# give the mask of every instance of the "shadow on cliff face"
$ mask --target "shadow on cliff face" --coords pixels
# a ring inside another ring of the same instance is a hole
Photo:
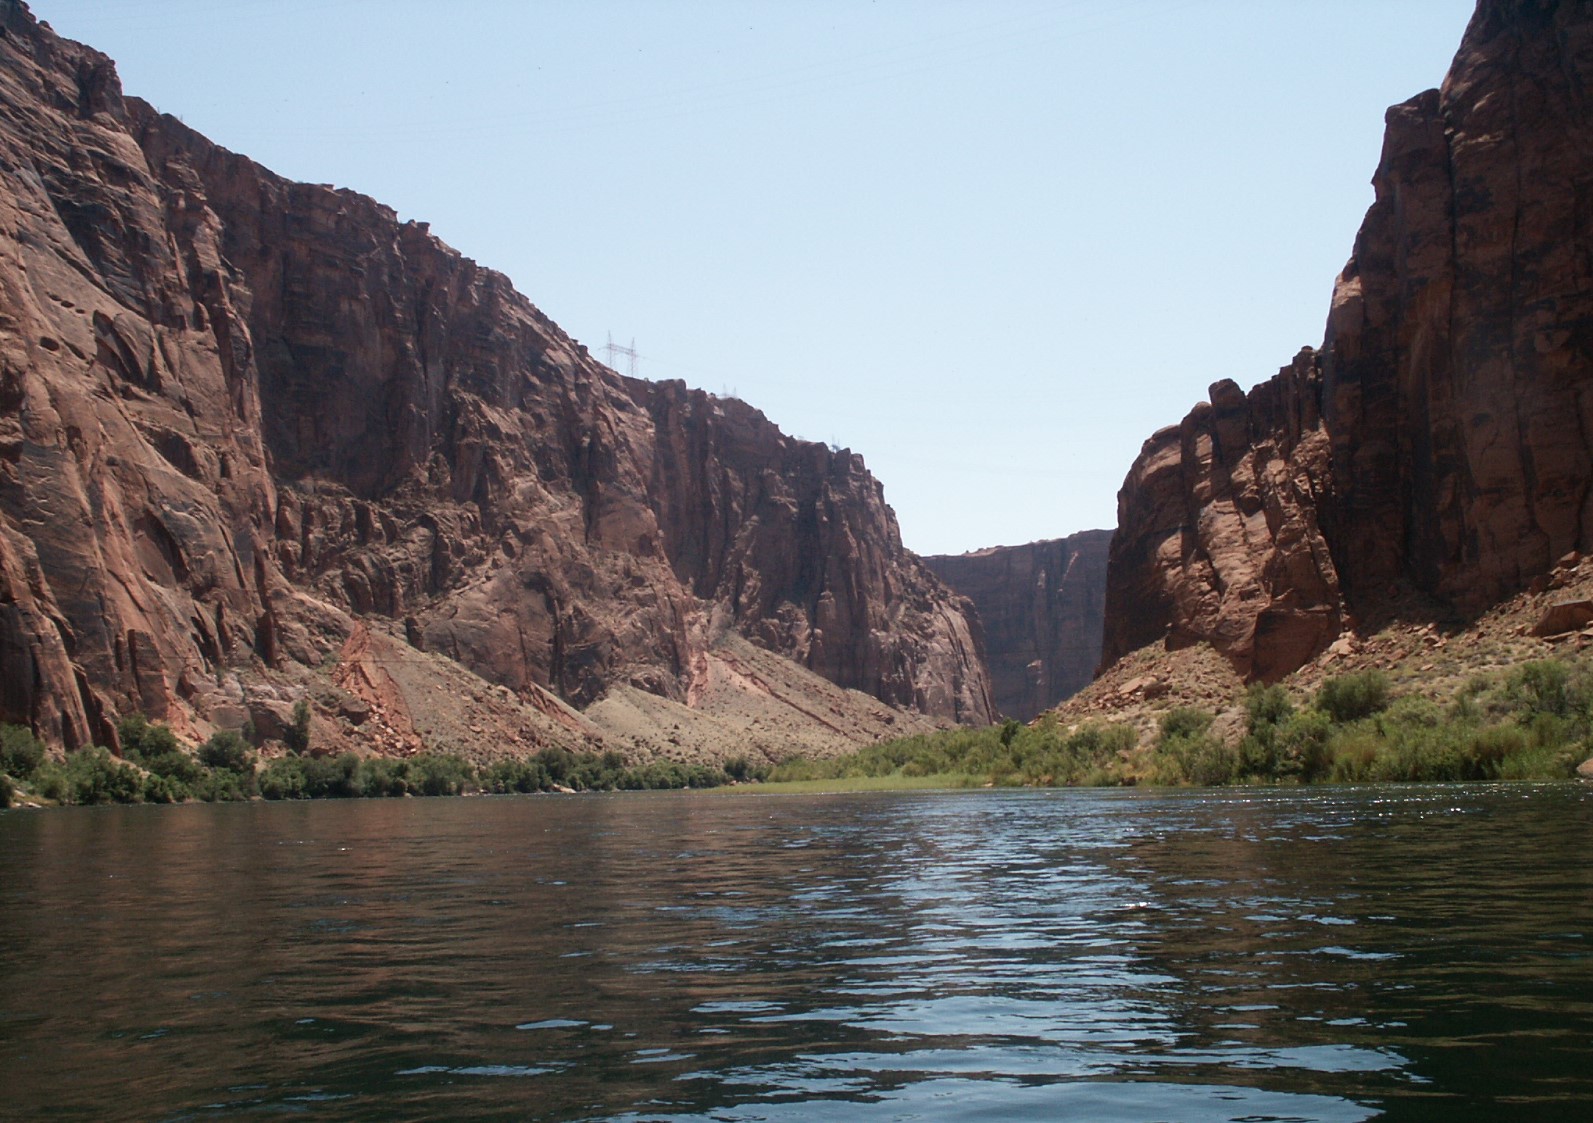
[[[993,695],[998,712],[1025,722],[1069,697],[1089,683],[1100,660],[1105,618],[1106,567],[1112,531],[1097,530],[1015,547],[997,547],[955,556],[929,556],[923,561],[952,588],[972,601],[983,627]]]

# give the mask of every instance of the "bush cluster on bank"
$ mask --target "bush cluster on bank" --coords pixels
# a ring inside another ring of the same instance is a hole
[[[1387,676],[1376,670],[1330,677],[1309,701],[1299,705],[1282,686],[1253,685],[1246,696],[1243,735],[1226,740],[1213,732],[1214,713],[1184,706],[1164,713],[1155,741],[1137,748],[1135,732],[1126,726],[1091,723],[1069,732],[1047,714],[1031,727],[1014,722],[983,730],[954,730],[896,740],[825,761],[793,760],[777,766],[769,778],[776,781],[842,781],[855,778],[941,778],[950,786],[1095,786],[1121,784],[1210,785],[1270,783],[1556,779],[1572,776],[1578,764],[1593,754],[1593,673],[1555,659],[1524,664],[1501,676],[1476,678],[1446,705],[1418,696],[1397,697]]]
[[[1228,745],[1211,735],[1211,716],[1202,710],[1175,709],[1164,715],[1149,778],[1162,784],[1242,784],[1246,782],[1495,781],[1514,779],[1564,779],[1593,751],[1593,679],[1585,669],[1551,659],[1522,664],[1496,680],[1478,676],[1446,704],[1413,695],[1398,698],[1380,670],[1329,678],[1306,706],[1297,706],[1284,688],[1254,685],[1247,696],[1244,737]]]
[[[1245,734],[1236,744],[1224,744],[1209,734],[1210,714],[1176,709],[1164,717],[1150,778],[1163,783],[1454,781],[1567,778],[1593,751],[1593,675],[1554,659],[1524,663],[1499,678],[1476,677],[1446,705],[1418,695],[1396,697],[1386,676],[1374,670],[1328,678],[1308,705],[1298,707],[1280,686],[1253,686],[1247,695]]]
[[[256,794],[256,755],[238,732],[219,732],[192,753],[165,727],[136,716],[124,719],[117,729],[124,753],[120,759],[104,747],[90,746],[70,753],[60,762],[49,757],[45,748],[26,727],[0,724],[0,787],[10,803],[23,794],[57,804],[81,804],[242,800]]]
[[[182,745],[169,728],[133,715],[119,723],[122,759],[101,747],[83,748],[55,762],[25,726],[0,725],[0,807],[10,806],[21,794],[60,804],[209,802],[243,800],[259,796],[269,800],[457,795],[475,790],[495,793],[705,788],[761,777],[762,772],[743,758],[730,760],[723,768],[663,762],[628,767],[618,753],[591,754],[550,747],[527,759],[499,761],[480,769],[458,755],[428,751],[405,759],[359,757],[352,753],[316,756],[308,753],[308,709],[302,718],[296,713],[289,755],[261,763],[245,736],[233,731],[218,732],[192,752]]]
[[[781,763],[768,775],[771,781],[837,780],[899,776],[904,778],[941,777],[950,785],[1047,786],[1096,786],[1119,782],[1116,769],[1123,753],[1135,746],[1135,734],[1128,726],[1091,723],[1071,732],[1061,729],[1052,715],[1045,715],[1032,726],[1013,721],[983,729],[959,729],[919,735],[867,747],[850,754],[824,760],[795,759]]]

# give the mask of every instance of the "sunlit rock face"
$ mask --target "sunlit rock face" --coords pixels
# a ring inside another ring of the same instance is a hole
[[[1077,692],[1090,682],[1100,658],[1104,619],[1106,570],[1111,531],[1096,530],[1012,547],[997,547],[964,554],[925,557],[924,562],[953,589],[972,600],[983,628],[993,695],[997,709],[1006,716],[1026,721]]]
[[[5,4],[0,53],[0,720],[27,723],[55,744],[111,743],[116,716],[133,712],[191,725],[227,703],[228,668],[319,667],[365,616],[403,622],[410,641],[516,691],[544,687],[581,706],[621,683],[685,702],[711,637],[730,627],[834,682],[937,717],[981,723],[993,713],[976,633],[962,602],[902,547],[894,516],[858,455],[788,438],[752,406],[670,384],[625,379],[595,361],[509,284],[375,201],[352,192],[286,181],[121,92],[112,61],[37,24],[24,6]]]
[[[1404,591],[1423,594],[1443,611],[1471,614],[1526,586],[1568,551],[1593,549],[1593,6],[1540,0],[1482,0],[1443,86],[1390,109],[1373,203],[1334,291],[1324,343],[1246,395],[1224,382],[1182,422],[1148,440],[1119,495],[1119,529],[1110,564],[1104,656],[1107,662],[1149,642],[1212,642],[1253,678],[1275,678],[1314,656],[1349,621]]]

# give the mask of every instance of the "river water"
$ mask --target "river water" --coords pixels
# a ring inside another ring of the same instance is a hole
[[[727,792],[70,809],[0,814],[0,1117],[23,1119],[306,1119],[1208,1121],[1593,1119],[1593,785],[1242,790],[917,793],[809,797]]]

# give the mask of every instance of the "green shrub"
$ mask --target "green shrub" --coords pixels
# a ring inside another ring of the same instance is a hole
[[[256,789],[254,773],[240,773],[225,769],[215,769],[208,772],[191,788],[195,797],[206,802],[236,802],[248,800]]]
[[[1284,778],[1296,778],[1304,782],[1316,781],[1326,775],[1331,765],[1329,745],[1333,732],[1332,722],[1325,713],[1315,710],[1303,710],[1296,712],[1276,730],[1274,737],[1274,775]]]
[[[1418,781],[1439,782],[1562,777],[1573,767],[1577,753],[1552,736],[1537,740],[1532,729],[1510,722],[1480,728],[1476,723],[1450,721],[1438,705],[1422,699],[1403,699],[1379,716],[1336,729],[1331,739],[1329,773],[1335,781],[1352,782]],[[1540,715],[1539,722],[1562,723],[1563,719]]]
[[[168,726],[151,723],[140,713],[121,718],[117,727],[118,738],[124,758],[140,764],[144,758],[161,756],[181,751],[181,746]]]
[[[1079,784],[1090,773],[1109,772],[1120,764],[1120,756],[1135,745],[1135,733],[1126,725],[1109,725],[1098,721],[1086,723],[1070,734],[1064,734],[1050,714],[1032,727],[1025,728],[1009,748],[1009,760],[989,762],[984,770],[988,775],[1031,786],[1063,786]]]
[[[715,787],[723,784],[726,778],[723,772],[705,765],[673,762],[656,761],[627,770],[621,776],[617,786],[627,790],[641,790],[703,788]]]
[[[539,751],[535,759],[544,769],[553,785],[570,786],[569,780],[573,778],[576,768],[575,754],[561,747],[548,747]]]
[[[1504,696],[1507,703],[1515,713],[1528,718],[1538,714],[1567,715],[1572,709],[1571,669],[1559,660],[1549,659],[1527,662],[1513,669],[1507,677],[1504,686]]]
[[[434,753],[423,753],[409,759],[407,772],[411,785],[410,790],[420,795],[433,796],[458,795],[475,781],[475,771],[468,761],[450,754]]]
[[[74,804],[127,803],[138,802],[142,796],[143,778],[137,770],[114,757],[107,748],[94,746],[82,749],[68,755],[63,765],[43,765],[38,772],[38,787],[42,795],[57,802]]]
[[[1505,762],[1511,759],[1525,758],[1532,748],[1544,748],[1542,744],[1535,745],[1527,732],[1519,728],[1506,725],[1487,728],[1472,734],[1465,746],[1467,759],[1464,774],[1454,778],[1479,780],[1498,778],[1504,770]]]
[[[409,794],[415,789],[410,767],[406,761],[387,758],[370,758],[361,762],[357,776],[361,795],[368,798],[389,797],[399,797]]]
[[[912,736],[863,748],[854,752],[820,761],[795,758],[782,761],[763,775],[776,782],[862,778],[945,776],[1000,785],[1056,786],[1086,782],[1086,776],[1108,777],[1107,782],[1119,783],[1120,755],[1135,746],[1135,734],[1130,726],[1090,722],[1069,735],[1061,729],[1054,714],[1044,715],[1030,727],[1015,722],[981,729],[962,728]]]
[[[1518,753],[1504,757],[1499,763],[1496,778],[1502,780],[1562,780],[1574,777],[1579,763],[1589,755],[1586,746],[1561,746],[1557,747],[1529,747]]]
[[[1256,683],[1250,686],[1246,695],[1246,722],[1247,734],[1238,747],[1238,776],[1279,779],[1298,777],[1298,771],[1280,750],[1279,727],[1293,718],[1295,711],[1287,692],[1280,686]]]
[[[1178,707],[1164,714],[1160,722],[1160,731],[1163,741],[1175,738],[1186,738],[1204,735],[1214,720],[1214,715],[1207,711],[1191,707]]]
[[[735,756],[725,762],[724,771],[727,778],[733,782],[752,782],[764,780],[770,772],[768,765],[755,763],[744,756]]]
[[[769,772],[769,779],[774,782],[804,782],[813,780],[834,778],[840,775],[836,762],[839,758],[829,761],[822,762],[800,757],[793,757],[777,763]]]
[[[501,760],[493,763],[480,778],[485,790],[499,794],[540,792],[552,790],[552,781],[545,768],[538,761],[516,760]]]
[[[310,798],[357,798],[361,793],[361,785],[359,777],[359,758],[349,751],[334,757],[307,757],[302,759],[301,764],[304,777],[304,794]]]
[[[298,799],[307,798],[309,793],[304,764],[298,758],[289,757],[270,760],[258,778],[259,793],[267,800]]]
[[[1376,669],[1338,676],[1326,680],[1319,689],[1314,703],[1317,709],[1327,714],[1336,723],[1345,724],[1371,716],[1383,710],[1389,703],[1390,687],[1386,675]]]
[[[1472,755],[1469,738],[1454,731],[1417,727],[1388,739],[1372,763],[1369,778],[1378,781],[1453,781],[1490,778],[1484,763]]]
[[[1248,688],[1245,701],[1248,733],[1255,735],[1265,729],[1274,728],[1286,722],[1295,712],[1295,708],[1286,690],[1280,685],[1266,685],[1255,683]]]
[[[24,726],[3,723],[0,727],[0,772],[7,773],[18,779],[30,779],[46,758],[46,747],[32,735],[31,730]]]
[[[192,755],[179,749],[152,757],[148,756],[136,761],[150,773],[190,786],[202,780],[206,773],[205,767]]]
[[[1394,700],[1373,717],[1374,725],[1386,733],[1402,729],[1435,729],[1451,724],[1441,706],[1429,699],[1414,695]]]
[[[1533,715],[1524,727],[1534,745],[1538,747],[1555,748],[1580,740],[1578,724],[1572,717],[1545,712]]]
[[[1228,784],[1238,778],[1242,769],[1239,751],[1226,745],[1208,733],[1214,717],[1210,712],[1190,707],[1178,707],[1165,714],[1161,720],[1156,779],[1166,783],[1186,783],[1202,786]]]
[[[166,804],[182,802],[192,797],[192,793],[189,785],[180,780],[167,776],[151,773],[144,777],[141,793],[143,802]]]
[[[1175,780],[1199,786],[1213,786],[1231,783],[1240,776],[1239,752],[1208,735],[1202,734],[1197,736],[1180,736],[1164,741],[1164,751],[1176,767]]]
[[[1241,741],[1237,750],[1237,777],[1281,778],[1282,772],[1277,751],[1275,731],[1268,727],[1264,733],[1248,733]]]
[[[243,774],[254,770],[255,757],[247,741],[240,733],[230,730],[223,730],[215,733],[199,748],[198,755],[200,762],[209,768]]]
[[[14,800],[14,789],[10,776],[0,772],[0,809],[11,807]]]
[[[212,787],[207,769],[196,757],[184,749],[168,726],[149,722],[143,715],[135,714],[120,719],[117,729],[124,759],[143,768],[149,774],[143,779],[142,796],[146,802],[165,803],[179,802],[194,797],[196,789],[202,792]]]
[[[1328,776],[1332,781],[1343,783],[1364,782],[1373,778],[1373,765],[1377,758],[1382,741],[1376,729],[1357,726],[1335,732],[1329,744]]]
[[[1126,724],[1109,724],[1102,722],[1087,722],[1072,734],[1068,741],[1069,749],[1083,759],[1102,762],[1114,760],[1135,747],[1137,736],[1133,728]]]

